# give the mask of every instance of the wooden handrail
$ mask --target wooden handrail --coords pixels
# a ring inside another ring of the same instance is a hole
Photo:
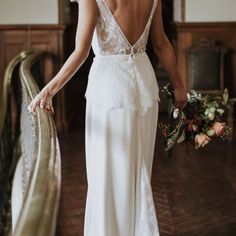
[[[4,234],[9,228],[9,224],[4,224],[2,223],[10,219],[7,213],[9,211],[10,203],[11,202],[6,200],[10,198],[9,194],[12,176],[17,160],[17,156],[15,152],[14,154],[13,147],[17,140],[17,133],[13,132],[11,112],[11,106],[9,99],[11,91],[10,89],[13,75],[13,73],[16,69],[22,60],[24,60],[32,51],[24,51],[12,58],[5,70],[4,76],[2,80],[2,89],[0,95],[0,187],[0,221],[0,234]]]
[[[55,235],[58,208],[59,204],[61,180],[61,172],[60,149],[56,129],[52,115],[46,111],[38,107],[35,115],[29,113],[27,107],[32,100],[37,94],[39,90],[35,82],[31,73],[31,69],[35,62],[41,57],[42,53],[37,51],[35,51],[28,56],[21,64],[20,70],[20,74],[22,89],[21,127],[21,144],[22,153],[21,160],[23,171],[23,195],[23,201],[19,216],[15,224],[12,229],[12,235],[15,236],[33,236],[31,235],[50,236]],[[13,179],[13,192],[15,187]],[[12,203],[14,206],[14,198]]]
[[[3,79],[3,85],[0,102],[0,136],[2,133],[3,129],[6,115],[7,109],[8,99],[8,95],[11,81],[13,72],[16,66],[29,55],[32,51],[23,51],[12,59],[8,65],[5,71],[5,73]]]

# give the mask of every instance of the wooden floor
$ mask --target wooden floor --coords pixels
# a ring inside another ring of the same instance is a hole
[[[192,147],[184,145],[180,145],[174,149],[170,159],[165,156],[162,147],[162,139],[159,131],[157,138],[153,167],[152,182],[153,193],[157,212],[160,232],[161,236],[236,236],[236,146],[226,144],[221,141],[213,142],[203,149],[199,151],[195,151]],[[86,177],[85,160],[84,129],[82,124],[80,130],[66,135],[59,136],[60,145],[62,154],[62,190],[57,231],[56,236],[83,236],[84,211],[87,187]]]

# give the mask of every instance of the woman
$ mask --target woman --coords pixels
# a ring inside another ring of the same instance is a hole
[[[178,72],[172,46],[164,33],[161,10],[161,0],[79,0],[79,16],[75,49],[56,76],[49,82],[33,100],[29,106],[30,112],[35,112],[38,106],[53,112],[52,98],[65,84],[71,78],[87,57],[92,43],[95,56],[90,72],[86,94],[86,165],[88,186],[85,215],[84,235],[89,236],[155,236],[159,235],[157,220],[150,183],[157,124],[158,112],[159,89],[152,66],[145,52],[148,37],[150,32],[154,50],[168,73],[174,88],[176,108],[182,109],[187,100],[186,91]]]

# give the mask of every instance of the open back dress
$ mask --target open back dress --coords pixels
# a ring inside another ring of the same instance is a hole
[[[84,236],[158,236],[159,232],[151,185],[151,176],[157,125],[158,116],[159,88],[153,68],[145,51],[152,20],[157,7],[157,0],[153,0],[152,9],[144,31],[138,40],[134,45],[130,44],[107,4],[105,0],[97,0],[99,14],[93,38],[92,45],[95,55],[90,71],[85,95],[86,99],[86,120],[85,137],[86,159],[86,169],[88,185],[85,214],[84,231]]]

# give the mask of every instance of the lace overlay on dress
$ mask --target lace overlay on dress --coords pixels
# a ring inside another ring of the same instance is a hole
[[[119,107],[131,110],[136,110],[141,115],[145,115],[147,111],[153,104],[159,100],[159,89],[154,72],[149,59],[146,53],[138,53],[140,54],[135,54],[133,58],[127,55],[105,56],[98,56],[94,58],[94,61],[90,70],[87,88],[85,96],[93,105],[102,107],[106,110]]]
[[[145,163],[144,162],[144,157],[142,157],[141,162],[141,173],[141,198],[140,203],[141,201],[141,206],[140,213],[141,211],[140,220],[139,236],[145,235],[148,236],[155,236],[159,235],[159,231],[158,226],[156,212],[153,198],[150,180],[148,176],[148,174]]]
[[[143,52],[145,51],[152,19],[157,5],[157,0],[153,0],[153,4],[150,15],[145,28],[142,34],[135,44],[131,45],[126,37],[108,6],[105,0],[97,0],[99,11],[99,15],[98,22],[96,27],[96,31],[100,54],[104,55],[111,54],[131,54],[139,52]]]
[[[157,0],[153,0],[153,5],[145,28],[142,34],[135,44],[131,45],[124,34],[108,6],[105,0],[97,0],[99,12],[98,20],[94,34],[93,43],[93,49],[96,55],[89,74],[89,79],[85,96],[93,105],[102,106],[107,110],[114,108],[121,107],[132,110],[137,110],[140,115],[145,115],[148,109],[159,100],[159,89],[154,71],[150,61],[145,51],[151,24],[157,5]]]
[[[87,151],[88,164],[90,169],[94,167],[94,162],[99,159],[93,156],[97,156],[103,160],[103,155],[107,156],[101,166],[105,166],[111,170],[120,170],[125,172],[128,170],[127,165],[121,165],[117,168],[117,157],[125,156],[124,160],[135,160],[136,165],[130,165],[134,171],[134,179],[124,179],[131,182],[135,189],[131,196],[131,200],[135,207],[127,206],[128,211],[133,214],[134,226],[132,223],[125,227],[124,231],[133,233],[128,233],[120,234],[114,230],[115,226],[107,224],[107,214],[102,219],[101,230],[99,235],[111,235],[110,231],[106,234],[105,229],[112,229],[113,235],[146,236],[159,236],[158,226],[149,173],[147,166],[151,159],[152,152],[151,137],[154,138],[155,129],[152,136],[151,131],[155,126],[158,109],[158,105],[149,111],[154,113],[148,113],[148,109],[158,102],[159,98],[159,89],[154,70],[148,57],[145,51],[151,24],[156,8],[158,0],[153,0],[153,4],[150,15],[143,33],[134,45],[130,44],[108,6],[105,0],[96,0],[98,5],[99,13],[96,29],[94,33],[93,44],[95,55],[89,74],[88,84],[85,94],[88,108],[86,116],[86,125],[87,148],[91,147],[95,147],[96,153]],[[92,217],[96,209],[91,210],[93,206],[89,198],[86,213],[86,235],[93,235],[94,227],[89,227],[93,224]],[[122,134],[121,139],[122,146],[117,148],[118,137],[117,132],[121,125]],[[116,190],[114,185],[111,190],[107,189],[105,194],[102,198],[102,202],[109,200],[108,193]],[[116,216],[120,215],[122,219],[124,213],[118,214],[119,210],[117,205],[116,213],[108,215],[116,222]],[[135,110],[141,115],[146,115],[140,119],[129,110]],[[117,113],[115,111],[108,114],[107,111],[114,108],[123,108]],[[133,145],[126,145],[122,143],[126,140],[132,140]],[[119,117],[115,114],[121,114],[125,121],[119,122]],[[102,178],[107,179],[106,171],[102,171]],[[97,106],[104,108],[104,114],[101,109],[97,110]],[[116,175],[111,171],[112,180]],[[99,222],[96,214],[93,219]],[[126,121],[131,117],[130,123]],[[120,222],[119,227],[124,227]],[[98,182],[96,186],[100,186],[100,182]],[[110,196],[116,197],[116,195],[110,194]],[[112,207],[108,210],[113,212]],[[128,108],[128,112],[123,110]],[[128,175],[133,171],[128,171]],[[94,177],[91,181],[93,185]],[[96,127],[102,127],[101,130]]]

